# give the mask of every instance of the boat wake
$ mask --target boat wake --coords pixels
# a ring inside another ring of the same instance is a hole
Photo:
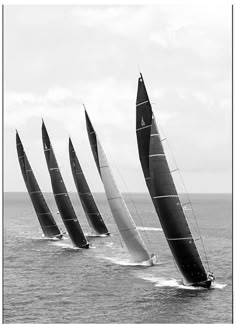
[[[85,233],[85,235],[87,238],[94,237],[108,237],[108,235],[106,234],[97,234],[89,233]]]
[[[50,238],[43,235],[42,236],[40,239],[48,241],[56,241],[57,242],[65,239],[64,235],[61,239],[60,239],[56,237],[52,237]]]
[[[106,245],[108,247],[112,247],[114,244],[114,242],[107,242]]]
[[[103,258],[112,262],[113,263],[118,264],[124,266],[131,266],[135,267],[139,266],[144,267],[149,267],[154,265],[158,265],[159,263],[152,260],[148,260],[143,262],[135,262],[131,260],[122,258],[123,259],[116,257],[106,257],[104,256]]]
[[[188,286],[184,285],[182,280],[180,279],[170,278],[172,279],[167,279],[162,277],[150,276],[139,274],[138,277],[144,280],[146,280],[154,283],[156,287],[166,287],[189,290],[206,290],[206,288],[200,287]],[[214,282],[216,283],[212,283],[212,285],[210,289],[222,289],[227,285],[218,283]]]
[[[73,246],[73,244],[69,241],[68,243],[63,241],[64,242],[56,240],[52,242],[52,244],[62,248],[65,249],[75,250],[79,250],[81,248]]]
[[[163,231],[162,228],[148,227],[144,227],[140,226],[139,228],[139,226],[136,228],[140,231]]]
[[[223,284],[215,282],[213,283],[212,284],[211,289],[224,289],[227,285],[228,284]]]
[[[173,278],[169,279],[164,278],[160,277],[143,275],[144,274],[140,275],[138,275],[138,277],[144,280],[149,281],[155,284],[156,287],[184,287],[181,280],[177,280]],[[195,287],[190,287],[193,288],[195,289]],[[187,288],[189,288],[188,286]]]

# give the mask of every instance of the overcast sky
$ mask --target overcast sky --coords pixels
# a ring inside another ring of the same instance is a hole
[[[231,6],[193,5],[112,6],[5,6],[5,65],[4,154],[4,183],[5,191],[26,191],[17,158],[15,142],[15,129],[18,130],[30,162],[42,191],[51,191],[50,180],[42,147],[41,132],[41,118],[44,119],[59,164],[68,190],[75,191],[68,155],[68,136],[70,135],[91,190],[95,192],[104,191],[93,158],[87,136],[83,107],[84,103],[114,171],[115,176],[122,192],[127,187],[130,192],[147,192],[138,156],[135,128],[135,104],[139,71],[142,72],[157,121],[168,140],[189,192],[231,192],[231,136],[232,132],[231,93]]]

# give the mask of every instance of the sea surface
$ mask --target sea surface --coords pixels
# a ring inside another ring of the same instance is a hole
[[[85,323],[232,323],[232,204],[231,195],[223,194],[191,194],[191,199],[204,244],[210,269],[216,276],[216,281],[212,289],[186,287],[181,284],[181,279],[166,242],[151,201],[147,194],[134,194],[125,196],[128,206],[150,251],[156,254],[158,261],[155,266],[150,267],[132,262],[126,249],[121,240],[107,204],[104,194],[95,194],[95,198],[102,213],[104,220],[112,235],[107,237],[98,237],[92,236],[77,196],[74,192],[70,194],[83,230],[89,237],[91,248],[87,250],[73,248],[69,238],[59,241],[43,238],[40,227],[27,193],[4,193],[4,262],[3,277],[4,283],[3,298],[4,308],[3,318],[5,324],[14,323],[22,324],[31,323],[41,324],[68,323],[72,324]],[[56,208],[52,194],[48,193],[44,195],[59,226],[64,227]],[[207,260],[203,253],[202,258]]]

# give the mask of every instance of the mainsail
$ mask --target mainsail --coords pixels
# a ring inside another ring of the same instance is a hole
[[[152,110],[142,75],[140,75],[138,82],[138,88],[136,104],[136,130],[139,154],[140,159],[147,186],[168,243],[177,265],[184,279],[185,284],[199,286],[210,287],[211,282],[203,265],[185,216],[180,200],[175,187],[162,144],[160,136]]]
[[[90,227],[94,230],[96,234],[101,235],[105,234],[110,235],[96,204],[85,177],[78,159],[71,140],[69,137],[69,150],[70,162],[73,176],[76,187],[86,216]]]
[[[110,207],[115,221],[121,236],[128,249],[128,250],[132,257],[135,262],[140,262],[149,261],[151,258],[149,253],[145,245],[139,232],[138,231],[129,211],[119,190],[116,184],[112,174],[106,157],[102,147],[99,141],[86,111],[85,111],[87,130],[90,142],[91,147],[97,167],[103,183],[105,190],[108,202]]]
[[[45,237],[53,238],[54,237],[61,239],[63,235],[60,231],[45,200],[35,177],[32,169],[30,165],[23,146],[19,136],[18,132],[16,132],[16,143],[19,162],[22,173],[26,187],[28,192],[34,208],[38,219]]]
[[[89,244],[86,239],[80,225],[76,215],[72,204],[67,191],[59,168],[56,159],[45,125],[43,121],[42,126],[42,137],[45,156],[48,168],[50,174],[52,187],[54,195],[55,200],[59,211],[68,233],[73,243],[77,247],[84,248],[88,248]]]

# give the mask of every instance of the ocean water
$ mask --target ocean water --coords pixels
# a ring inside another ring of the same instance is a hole
[[[4,301],[3,318],[5,324],[12,323],[24,324],[29,323],[45,324],[58,323],[142,323],[232,323],[232,206],[231,195],[190,195],[204,243],[210,269],[216,274],[216,282],[211,290],[183,286],[168,247],[150,199],[147,194],[132,194],[132,198],[125,196],[128,205],[150,251],[157,255],[158,263],[152,267],[133,263],[119,237],[107,203],[103,194],[94,195],[107,225],[112,235],[107,237],[89,237],[91,248],[87,250],[74,249],[68,237],[61,241],[55,241],[43,238],[41,230],[27,193],[4,193],[4,265],[3,274],[4,286],[3,293]],[[77,195],[72,192],[71,196],[82,227],[87,235],[91,234],[81,208]],[[64,228],[51,194],[45,196],[58,224]]]

